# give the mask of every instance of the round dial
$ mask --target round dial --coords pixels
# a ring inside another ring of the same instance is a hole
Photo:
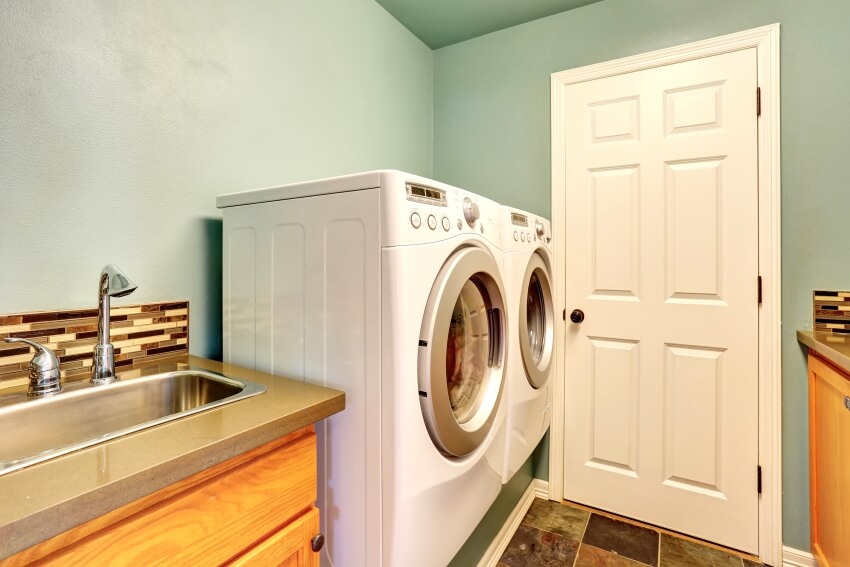
[[[545,232],[544,225],[539,221],[535,221],[535,230],[538,237],[543,238],[545,234]]]
[[[464,216],[467,222],[470,227],[474,226],[475,222],[480,218],[480,211],[477,203],[473,202],[470,198],[466,197],[463,202],[463,210]]]

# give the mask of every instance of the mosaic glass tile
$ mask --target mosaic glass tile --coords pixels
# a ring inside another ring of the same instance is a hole
[[[850,292],[843,291],[813,290],[813,322],[815,331],[836,334],[850,334]]]
[[[189,328],[189,301],[169,301],[116,307],[110,310],[110,339],[115,349],[116,367],[127,368],[142,362],[182,354],[188,354]],[[60,369],[63,379],[78,380],[87,378],[92,362],[92,352],[97,336],[97,309],[71,310],[0,315],[0,339],[8,337],[29,338],[54,350],[60,360]],[[28,363],[32,356],[31,350],[20,345],[0,342],[0,388],[19,384],[26,380]]]

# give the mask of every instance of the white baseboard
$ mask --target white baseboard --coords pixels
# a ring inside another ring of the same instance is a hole
[[[535,497],[548,498],[548,482],[537,479],[533,479],[497,535],[484,554],[479,562],[477,567],[495,567],[531,505]]]
[[[548,481],[539,479],[534,479],[532,483],[535,487],[535,496],[545,500],[549,500],[549,485]]]
[[[811,553],[787,547],[783,547],[783,555],[782,560],[783,567],[817,567],[816,561]]]

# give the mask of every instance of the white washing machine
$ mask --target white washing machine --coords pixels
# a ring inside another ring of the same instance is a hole
[[[220,196],[216,205],[224,210],[224,361],[344,390],[347,409],[318,425],[319,461],[319,504],[325,543],[322,564],[343,567],[441,566],[448,563],[473,531],[501,490],[505,444],[506,305],[502,274],[501,234],[502,212],[497,204],[454,187],[397,171],[373,172]]]
[[[508,301],[508,318],[510,322],[508,342],[508,361],[506,369],[507,391],[507,433],[503,482],[510,480],[532,453],[550,425],[551,386],[554,363],[555,316],[552,289],[551,225],[548,220],[520,210],[505,206],[503,210],[503,246],[505,253],[505,284]]]

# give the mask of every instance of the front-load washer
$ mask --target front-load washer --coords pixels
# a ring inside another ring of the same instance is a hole
[[[554,363],[555,316],[552,289],[551,224],[547,219],[507,206],[503,206],[503,247],[505,254],[505,284],[508,301],[508,317],[510,322],[508,342],[508,362],[506,370],[507,392],[507,431],[503,481],[508,482],[530,456],[550,425],[551,386]]]
[[[502,212],[497,204],[461,189],[398,171],[372,172],[219,196],[216,205],[224,210],[223,345],[224,361],[346,391],[346,410],[318,424],[318,500],[325,543],[321,564],[339,567],[441,566],[448,563],[473,531],[501,490],[505,444],[504,377],[508,318],[502,270],[501,235]]]

